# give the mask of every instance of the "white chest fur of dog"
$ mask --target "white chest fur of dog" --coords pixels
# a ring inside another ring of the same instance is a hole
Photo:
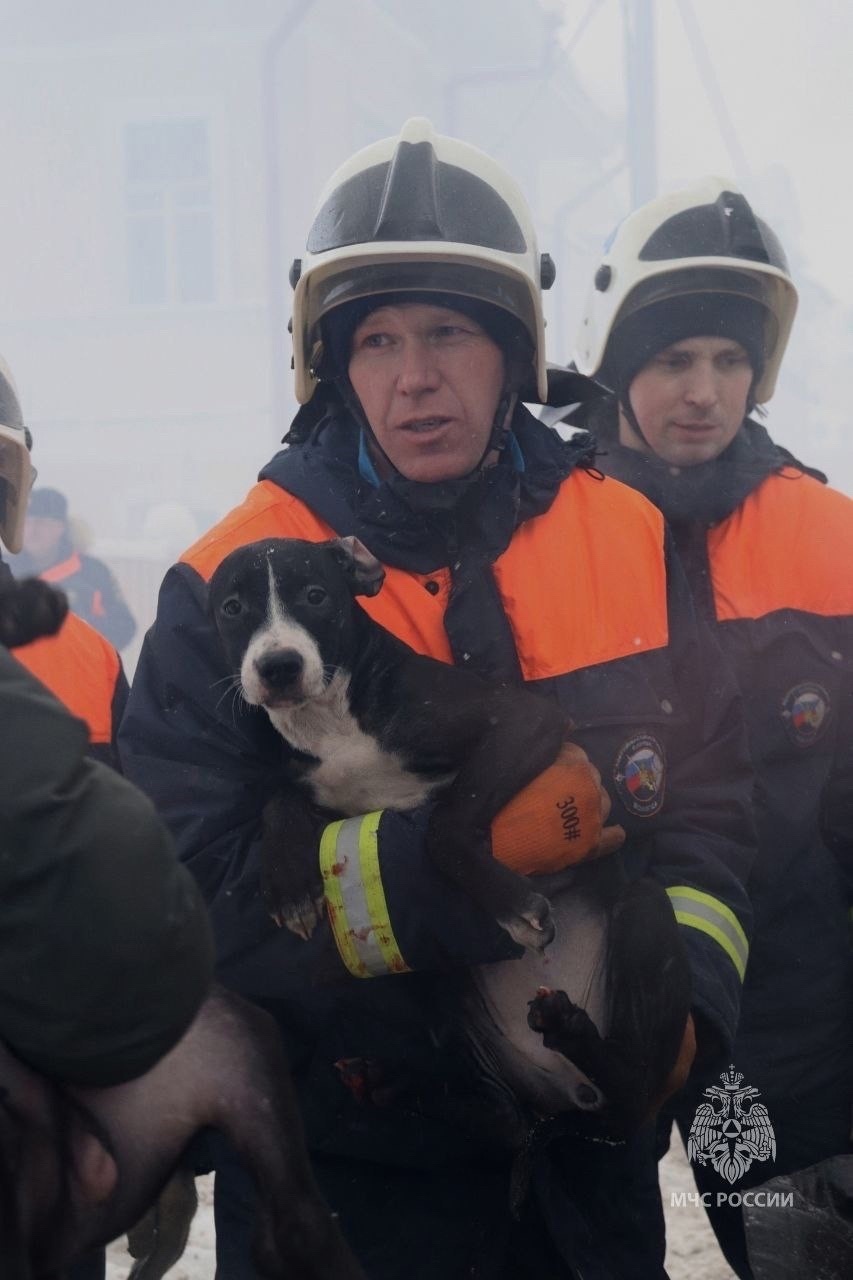
[[[339,670],[321,694],[298,706],[268,708],[269,718],[278,731],[297,750],[316,756],[320,763],[308,770],[307,779],[317,802],[351,816],[383,808],[406,810],[421,804],[438,785],[435,780],[426,780],[408,771],[397,754],[383,750],[376,740],[362,730],[349,707],[348,693],[349,677]]]

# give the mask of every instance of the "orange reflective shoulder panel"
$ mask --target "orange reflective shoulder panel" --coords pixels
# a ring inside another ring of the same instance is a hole
[[[229,552],[254,541],[269,538],[299,538],[315,542],[338,537],[337,532],[316,515],[305,503],[269,481],[260,481],[249,493],[246,499],[181,557],[182,562],[190,564],[206,582]],[[449,590],[449,575],[446,569],[430,575],[418,575],[387,567],[382,591],[374,598],[360,597],[360,603],[374,619],[419,652],[451,663],[452,655],[443,624],[444,610]]]
[[[784,608],[826,616],[839,616],[853,614],[853,500],[791,467],[782,472],[768,477],[729,518],[709,532],[708,545],[717,618],[719,622],[759,618]]]
[[[658,510],[640,494],[614,479],[600,479],[584,471],[574,471],[547,512],[525,523],[495,566],[495,576],[511,623],[524,677],[529,680],[545,678],[665,646],[668,642],[667,591],[663,520]]]
[[[182,555],[180,559],[195,569],[204,581],[209,581],[218,566],[231,551],[253,542],[270,538],[298,538],[310,541],[321,541],[338,536],[334,530],[311,511],[303,502],[270,481],[259,481],[249,492],[242,504],[235,508]]]
[[[112,702],[120,667],[120,659],[113,646],[83,620],[70,612],[58,633],[13,650],[14,656],[73,714],[86,722],[91,743],[110,743],[112,739]]]
[[[549,511],[524,524],[494,568],[497,585],[511,622],[525,679],[538,679],[660,647],[667,644],[666,574],[663,551],[663,521],[658,511],[638,493],[614,480],[600,480],[578,471],[566,481]],[[269,537],[295,537],[317,542],[339,535],[302,502],[267,480],[253,487],[245,501],[181,557],[207,581],[230,550]],[[448,568],[421,575],[389,567],[381,593],[359,601],[370,616],[419,653],[452,663],[452,653],[443,622],[451,582]]]
[[[373,619],[419,653],[452,664],[453,656],[444,624],[444,615],[450,590],[450,576],[448,568],[426,575],[418,575],[387,567],[385,580],[379,594],[372,598],[360,597],[360,603]]]

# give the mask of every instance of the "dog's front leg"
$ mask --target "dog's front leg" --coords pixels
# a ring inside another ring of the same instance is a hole
[[[324,892],[318,852],[320,835],[330,819],[313,805],[306,794],[294,786],[286,786],[268,801],[263,810],[262,839],[261,891],[271,916],[279,926],[286,927],[303,939],[308,939],[321,920],[324,908]]]
[[[485,908],[520,945],[541,950],[554,938],[554,928],[548,900],[534,891],[526,878],[508,869],[491,856],[490,823],[510,799],[555,761],[563,742],[565,725],[558,707],[519,690],[505,689],[490,694],[487,723],[452,784],[436,802],[427,835],[430,854],[438,867]]]

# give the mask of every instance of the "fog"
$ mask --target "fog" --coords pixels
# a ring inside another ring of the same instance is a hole
[[[92,547],[114,564],[143,627],[152,617],[156,586],[168,561],[242,495],[280,440],[294,408],[289,373],[289,263],[300,254],[319,188],[335,166],[357,148],[394,132],[415,113],[492,153],[518,178],[532,206],[543,248],[557,263],[557,281],[547,300],[549,358],[568,360],[580,304],[604,237],[634,203],[712,172],[733,177],[784,240],[801,294],[800,314],[768,420],[773,435],[853,493],[853,451],[848,442],[846,391],[853,321],[853,281],[847,155],[847,79],[853,43],[853,11],[841,0],[691,0],[342,0],[75,0],[6,0],[0,4],[0,143],[5,179],[0,200],[0,350],[12,366],[33,436],[40,482],[64,489]]]

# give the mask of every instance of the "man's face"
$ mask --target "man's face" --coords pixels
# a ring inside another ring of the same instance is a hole
[[[625,447],[652,453],[673,466],[688,467],[713,460],[732,442],[745,417],[748,397],[753,380],[753,369],[747,352],[737,341],[718,337],[694,337],[674,343],[661,351],[640,370],[629,387],[630,403],[645,440],[641,441],[624,414],[620,410],[619,439]]]
[[[25,520],[24,550],[37,561],[49,563],[51,557],[57,552],[65,528],[64,522],[53,517],[28,515]]]
[[[418,303],[383,306],[366,317],[354,331],[349,368],[350,381],[378,444],[396,469],[408,479],[429,483],[461,477],[478,465],[487,446],[504,383],[504,363],[502,351],[477,322],[450,308]]]

